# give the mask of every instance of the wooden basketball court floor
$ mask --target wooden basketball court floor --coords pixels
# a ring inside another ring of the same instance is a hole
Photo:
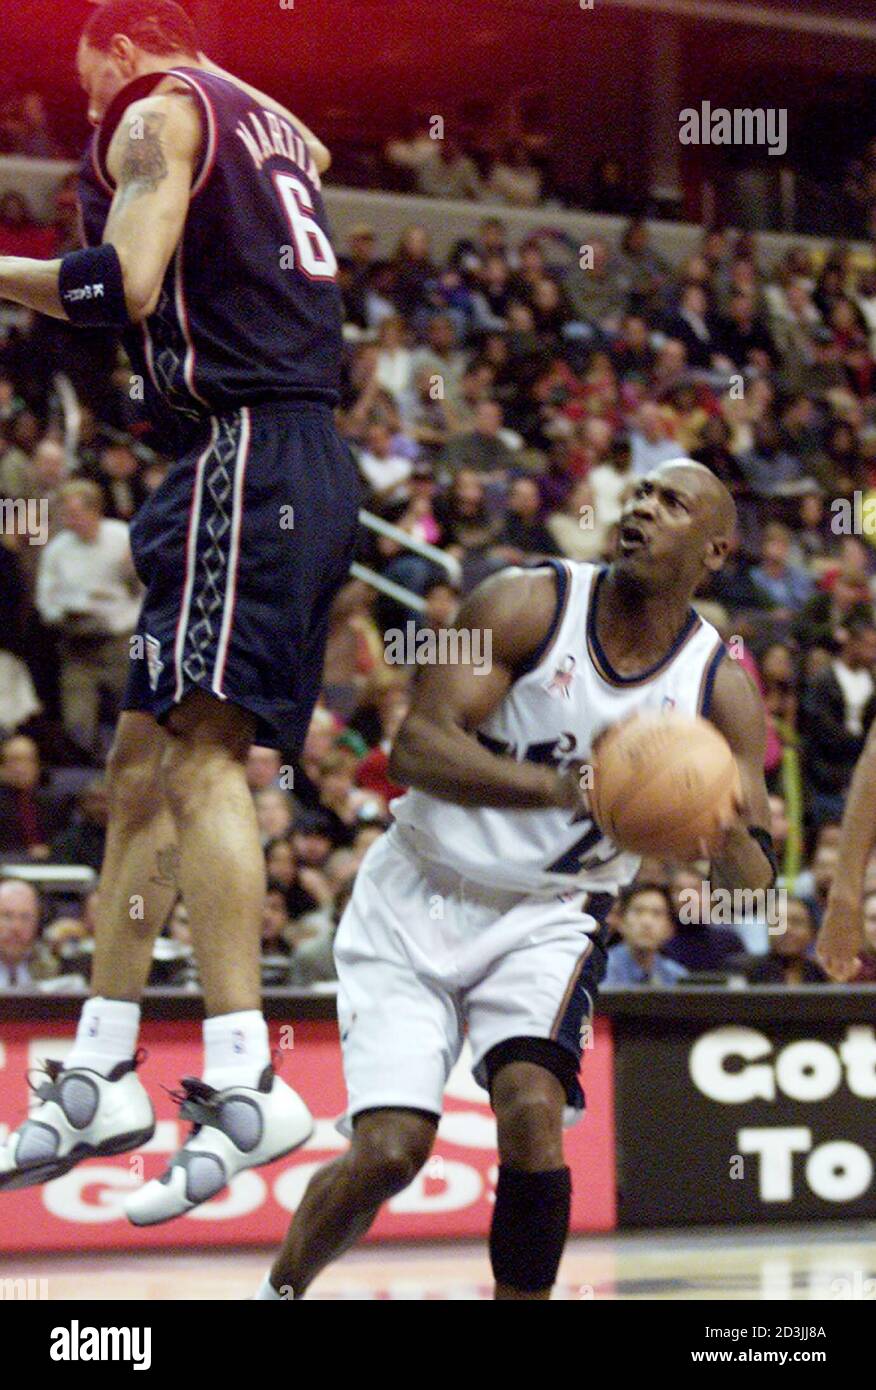
[[[627,1233],[573,1238],[567,1248],[554,1297],[561,1300],[801,1300],[876,1299],[876,1222]],[[0,1279],[43,1279],[40,1296],[73,1304],[77,1300],[250,1300],[273,1256],[267,1248],[215,1248],[200,1251],[116,1252],[0,1256]],[[490,1297],[490,1272],[484,1243],[455,1241],[437,1244],[373,1244],[359,1247],[327,1270],[313,1286],[310,1298],[326,1300],[476,1300]]]

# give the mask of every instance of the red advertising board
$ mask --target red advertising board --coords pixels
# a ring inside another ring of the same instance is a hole
[[[141,1181],[158,1175],[184,1132],[174,1102],[163,1088],[174,1089],[183,1075],[198,1075],[201,1064],[200,1027],[192,1021],[145,1022],[140,1040],[149,1054],[139,1072],[156,1106],[158,1125],[153,1141],[138,1153],[86,1162],[48,1186],[0,1194],[0,1251],[160,1247],[273,1243],[280,1239],[314,1169],[347,1147],[333,1125],[346,1103],[335,1022],[305,1021],[294,1024],[293,1047],[285,1052],[282,1073],[306,1098],[318,1124],[312,1140],[296,1154],[265,1168],[240,1174],[224,1193],[181,1219],[150,1229],[134,1229],[123,1216],[122,1201]],[[376,1239],[483,1236],[488,1230],[496,1171],[495,1126],[485,1093],[475,1085],[464,1055],[447,1085],[445,1111],[433,1157],[414,1183],[384,1208],[371,1234]],[[567,1134],[566,1153],[574,1175],[573,1228],[580,1231],[613,1229],[615,1222],[615,1179],[611,1024],[603,1018],[596,1020],[592,1047],[585,1054],[583,1077],[588,1103],[587,1116]],[[23,1120],[28,1106],[24,1073],[46,1057],[62,1057],[73,1039],[72,1023],[5,1023],[0,1031],[0,1137]],[[290,1043],[290,1029],[272,1026],[274,1044]]]

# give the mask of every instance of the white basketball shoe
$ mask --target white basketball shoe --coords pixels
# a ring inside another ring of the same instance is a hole
[[[41,1102],[0,1148],[0,1192],[46,1183],[64,1174],[84,1159],[114,1155],[137,1149],[152,1138],[156,1126],[152,1104],[135,1071],[140,1055],[117,1065],[107,1076],[85,1068],[66,1068],[58,1061],[47,1060],[44,1065],[45,1080],[31,1087]]]
[[[296,1150],[310,1138],[314,1129],[313,1118],[301,1097],[276,1076],[271,1065],[266,1066],[257,1088],[235,1086],[219,1091],[197,1078],[184,1078],[181,1092],[173,1095],[180,1103],[180,1117],[192,1121],[193,1131],[162,1176],[147,1183],[126,1200],[125,1211],[134,1226],[156,1225],[181,1215],[218,1194],[238,1172],[272,1162]]]

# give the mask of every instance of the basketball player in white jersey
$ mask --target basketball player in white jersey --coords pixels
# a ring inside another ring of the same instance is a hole
[[[568,1230],[571,1185],[562,1147],[562,1127],[583,1105],[577,1079],[582,1035],[604,967],[602,918],[616,892],[634,878],[640,860],[611,842],[589,818],[580,773],[600,732],[638,711],[668,709],[709,718],[727,738],[738,763],[744,795],[737,821],[725,828],[712,863],[712,879],[723,887],[766,888],[776,878],[763,769],[764,719],[759,696],[743,668],[729,659],[717,632],[689,606],[697,586],[723,563],[735,522],[733,499],[709,470],[687,460],[665,464],[640,482],[622,517],[618,557],[608,569],[573,563],[501,571],[472,594],[459,615],[460,628],[492,632],[492,668],[487,675],[463,664],[423,668],[391,758],[392,777],[414,789],[393,804],[397,823],[366,855],[336,940],[339,1018],[349,1104],[345,1122],[353,1140],[349,1151],[314,1175],[260,1298],[300,1297],[320,1270],[368,1229],[382,1203],[408,1185],[429,1156],[441,1112],[444,1087],[468,1031],[475,1077],[488,1089],[497,1121],[500,1165],[489,1244],[497,1299],[546,1299],[554,1282]]]

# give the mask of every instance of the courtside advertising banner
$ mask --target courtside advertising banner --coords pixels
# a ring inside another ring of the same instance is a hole
[[[619,1223],[623,1225],[706,1224],[876,1217],[876,1028],[867,1022],[838,1023],[835,1017],[816,1024],[728,1023],[691,1029],[664,1019],[614,1025],[618,1143]]]
[[[200,1074],[202,1054],[200,1028],[192,1021],[144,1022],[140,1040],[148,1055],[139,1072],[156,1108],[158,1122],[154,1139],[140,1151],[109,1159],[89,1160],[49,1185],[0,1194],[0,1250],[9,1251],[121,1248],[194,1247],[207,1244],[271,1244],[280,1240],[314,1170],[348,1146],[333,1124],[344,1108],[345,1098],[336,1023],[323,1020],[271,1025],[272,1043],[279,1053],[281,1075],[303,1095],[316,1119],[316,1133],[306,1146],[291,1157],[239,1175],[224,1193],[184,1217],[156,1227],[137,1230],[125,1218],[121,1205],[128,1192],[161,1172],[187,1132],[171,1094],[182,1076]],[[433,1156],[413,1184],[381,1210],[371,1236],[384,1239],[484,1236],[489,1228],[496,1175],[495,1123],[484,1092],[472,1081],[467,1051],[452,1075],[445,1096],[445,1110]],[[611,1230],[615,1223],[615,1191],[611,1030],[607,1018],[596,1019],[581,1073],[588,1106],[584,1119],[566,1133],[566,1155],[575,1179],[572,1225],[578,1231]],[[45,1057],[62,1058],[73,1042],[74,1024],[56,1022],[4,1023],[0,1032],[0,1139],[20,1124],[27,1112],[26,1071],[33,1073]]]

